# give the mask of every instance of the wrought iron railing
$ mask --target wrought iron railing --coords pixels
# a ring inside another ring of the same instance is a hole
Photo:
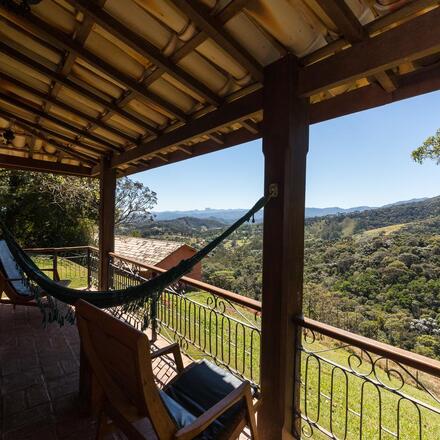
[[[296,418],[302,420],[296,438],[347,440],[360,439],[397,439],[428,440],[440,438],[440,362],[351,333],[308,318],[297,318],[295,323],[301,331],[302,339],[300,356],[301,366],[297,380],[300,393],[300,406],[294,410]],[[194,358],[208,358],[238,375],[248,379],[257,387],[260,381],[261,303],[242,296],[183,276],[180,282],[163,291],[158,305],[156,322],[149,322],[153,337],[160,335],[171,342],[178,341],[187,356]],[[97,249],[89,247],[34,249],[30,251],[39,264],[51,270],[55,277],[73,280],[75,286],[93,288],[97,287],[99,260]],[[110,253],[110,288],[120,289],[140,283],[164,270]],[[140,329],[145,326],[145,316],[149,316],[150,309],[148,305],[144,310],[128,315],[115,308],[109,312]]]
[[[300,378],[302,431],[297,438],[338,439],[406,439],[416,440],[440,438],[440,362],[357,335],[333,327],[310,319],[305,318],[296,322],[303,328],[301,373]]]
[[[79,246],[77,247],[51,248],[35,248],[25,250],[28,252],[39,267],[52,274],[53,279],[57,280],[68,280],[71,288],[91,288],[93,284],[93,280],[97,273],[97,249],[87,246]]]
[[[208,358],[238,375],[247,379],[257,386],[259,382],[259,365],[261,334],[260,319],[261,303],[239,295],[184,276],[179,282],[163,291],[157,306],[157,320],[152,322],[153,332],[170,341],[177,341],[187,356],[194,358]],[[122,257],[111,253],[110,270],[113,288],[121,288],[136,284],[162,271],[162,269]],[[141,311],[138,316],[127,317],[129,322],[139,328],[143,325],[144,311]]]

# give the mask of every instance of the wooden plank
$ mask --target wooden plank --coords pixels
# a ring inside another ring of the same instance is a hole
[[[437,8],[370,39],[361,42],[326,59],[300,69],[299,92],[302,96],[310,96],[321,91],[327,90],[336,86],[386,70],[403,62],[417,59],[440,51],[440,8]]]
[[[189,122],[183,126],[174,130],[164,134],[156,139],[129,150],[113,158],[112,163],[113,167],[134,161],[148,154],[150,154],[163,148],[181,143],[194,137],[214,131],[217,128],[243,119],[252,115],[261,109],[262,95],[262,90],[258,91],[239,99],[221,106],[216,110]]]
[[[68,131],[73,132],[76,136],[89,138],[105,148],[119,152],[123,151],[122,147],[117,146],[110,142],[100,137],[88,132],[81,128],[71,124],[50,114],[46,113],[31,105],[26,104],[24,98],[11,96],[11,94],[7,94],[0,92],[0,99],[12,105],[41,118],[52,122]]]
[[[359,21],[345,1],[346,0],[317,0],[320,6],[337,27],[343,36],[350,42],[360,42],[369,36]]]
[[[103,107],[107,112],[112,111],[124,118],[133,122],[151,132],[157,135],[159,132],[154,125],[135,115],[125,110],[120,108],[112,102],[101,97],[99,94],[91,91],[84,85],[82,85],[58,73],[53,71],[40,63],[22,53],[13,47],[3,41],[0,41],[0,52],[5,54],[41,74],[67,87],[73,91],[95,102]]]
[[[261,132],[253,134],[244,128],[241,128],[232,132],[222,136],[223,144],[220,144],[211,139],[192,145],[189,151],[187,146],[186,148],[178,147],[178,150],[166,155],[169,164],[210,153],[222,150],[241,144],[255,140],[261,137]],[[120,173],[123,175],[128,175],[155,168],[165,165],[163,161],[153,157],[147,164],[130,167]],[[99,171],[96,166],[91,172],[95,174]]]
[[[440,66],[434,66],[429,68],[404,75],[397,79],[397,89],[391,93],[387,93],[384,89],[377,84],[373,84],[339,95],[336,97],[314,104],[310,106],[310,120],[312,124],[370,109],[438,90],[440,90]]]
[[[81,10],[90,16],[101,26],[126,44],[151,61],[163,71],[167,73],[211,104],[218,105],[222,99],[204,84],[193,77],[177,65],[173,63],[170,59],[162,55],[162,52],[147,40],[143,38],[115,19],[109,14],[98,6],[93,1],[85,0],[75,0],[73,3]]]
[[[0,116],[7,119],[11,119],[17,122],[25,127],[31,127],[46,135],[54,137],[74,146],[79,146],[86,149],[87,153],[92,153],[98,156],[107,153],[104,151],[102,151],[81,142],[76,139],[73,139],[33,122],[27,120],[5,110],[0,109]]]
[[[196,6],[193,1],[185,0],[174,0],[174,4],[180,8],[190,19],[222,48],[232,56],[244,67],[249,71],[255,80],[262,82],[263,80],[263,73],[262,66],[257,62],[253,56],[248,53],[246,49],[241,46],[224,30],[223,26],[208,14],[202,10],[201,6]]]
[[[12,17],[15,22],[33,30],[38,35],[43,35],[52,43],[57,47],[70,51],[83,59],[131,91],[141,100],[156,107],[162,108],[165,112],[182,121],[186,120],[187,116],[181,109],[152,92],[148,90],[135,80],[116,68],[111,64],[100,58],[64,33],[49,25],[48,23],[32,13],[28,13],[24,15],[16,14],[12,12],[0,4],[0,9],[5,10],[7,15]]]
[[[440,65],[404,75],[397,80],[398,88],[392,93],[387,93],[377,84],[372,84],[315,104],[310,106],[310,123],[314,124],[342,116],[409,98],[440,89]],[[201,118],[208,118],[200,122],[200,126],[196,125],[197,120],[193,120],[194,126],[187,131],[184,126],[171,132],[152,142],[144,145],[150,145],[151,152],[185,140],[203,133],[203,129],[212,130],[219,127],[227,118],[223,118],[221,111],[207,114]],[[241,101],[241,110],[245,113],[257,112],[262,109],[262,89],[247,96],[247,104]],[[123,153],[120,157],[116,156],[113,161],[113,166],[117,166],[123,163],[127,163],[149,153],[146,147],[143,154],[140,150],[133,149],[129,152]],[[173,154],[177,159],[172,161],[184,160],[191,157],[184,154],[179,155]],[[223,149],[217,145],[215,149],[207,149],[203,154]],[[192,153],[197,152],[200,144],[195,144],[191,149]],[[138,172],[134,167],[125,173],[132,174]],[[234,145],[227,141],[224,145],[225,149]],[[149,169],[149,166],[139,167],[139,171]],[[260,138],[260,134],[255,134],[251,140]],[[236,139],[238,144],[247,140]],[[161,163],[156,163],[154,167],[161,166]],[[235,101],[238,105],[239,100]],[[235,112],[234,116],[239,115]]]
[[[50,103],[83,119],[88,122],[97,126],[124,139],[128,142],[135,143],[136,139],[132,138],[119,130],[109,125],[102,122],[97,118],[94,118],[83,112],[65,103],[54,96],[54,93],[46,94],[4,73],[0,72],[0,79],[20,88],[22,90],[31,94],[47,103]],[[47,112],[47,105],[46,110]]]
[[[99,218],[99,290],[108,290],[109,286],[109,277],[110,273],[109,266],[109,253],[114,251],[115,204],[116,182],[116,170],[111,168],[111,163],[110,158],[102,158],[100,170],[100,195]]]
[[[278,196],[269,201],[264,211],[263,242],[263,270],[261,384],[263,400],[258,419],[259,434],[262,439],[292,438],[292,430],[297,432],[296,438],[300,438],[299,399],[300,384],[296,381],[300,372],[300,328],[294,325],[293,317],[302,315],[305,194],[305,180],[309,125],[308,116],[309,100],[295,96],[299,72],[298,61],[290,55],[266,67],[265,74],[263,154],[265,158],[265,192],[269,193],[272,186],[276,185]]]
[[[4,155],[0,154],[0,168],[26,170],[68,175],[87,177],[91,177],[91,169],[86,167],[72,165],[33,159],[9,155]]]

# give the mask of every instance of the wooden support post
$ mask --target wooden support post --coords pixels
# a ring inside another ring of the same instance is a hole
[[[99,223],[99,290],[108,290],[109,286],[109,253],[114,251],[115,198],[116,184],[116,170],[111,168],[111,161],[108,157],[101,160],[100,179],[100,200]]]
[[[296,57],[289,55],[265,68],[264,95],[263,150],[265,158],[265,191],[276,188],[279,195],[270,201],[264,211],[263,266],[262,335],[261,372],[262,405],[258,418],[258,428],[262,439],[300,438],[299,400],[300,342],[300,333],[293,323],[293,317],[302,315],[302,298],[303,276],[305,189],[306,159],[308,148],[309,100],[297,97],[298,68]]]

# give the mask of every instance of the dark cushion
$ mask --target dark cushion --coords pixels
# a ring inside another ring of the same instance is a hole
[[[243,383],[242,381],[228,372],[210,362],[204,360],[190,366],[174,381],[165,390],[166,394],[195,417],[198,417],[220,401]],[[206,429],[204,433],[196,438],[205,440],[220,439],[226,435],[237,420],[242,418],[244,413],[244,406],[243,402],[239,402],[221,416]]]
[[[190,413],[177,402],[169,396],[163,391],[160,391],[160,396],[170,415],[179,429],[184,427],[190,424],[196,420],[196,417]]]

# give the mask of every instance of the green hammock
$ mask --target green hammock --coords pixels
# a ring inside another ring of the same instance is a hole
[[[191,271],[193,267],[214,249],[226,238],[247,221],[253,218],[254,214],[264,207],[271,195],[262,198],[242,217],[217,237],[191,257],[182,261],[172,268],[161,274],[141,284],[120,290],[98,291],[87,291],[79,290],[60,285],[51,279],[43,272],[17,243],[4,224],[0,224],[4,238],[17,264],[28,278],[41,288],[49,296],[47,302],[43,303],[37,290],[35,296],[37,302],[44,314],[44,322],[57,322],[61,325],[66,321],[74,323],[74,315],[70,307],[65,314],[61,313],[55,301],[51,297],[66,304],[74,305],[77,300],[82,299],[100,308],[122,307],[122,313],[132,313],[146,306],[148,301],[152,300],[151,317],[155,319],[157,301],[165,288],[172,284]],[[145,320],[145,326],[149,323]]]

